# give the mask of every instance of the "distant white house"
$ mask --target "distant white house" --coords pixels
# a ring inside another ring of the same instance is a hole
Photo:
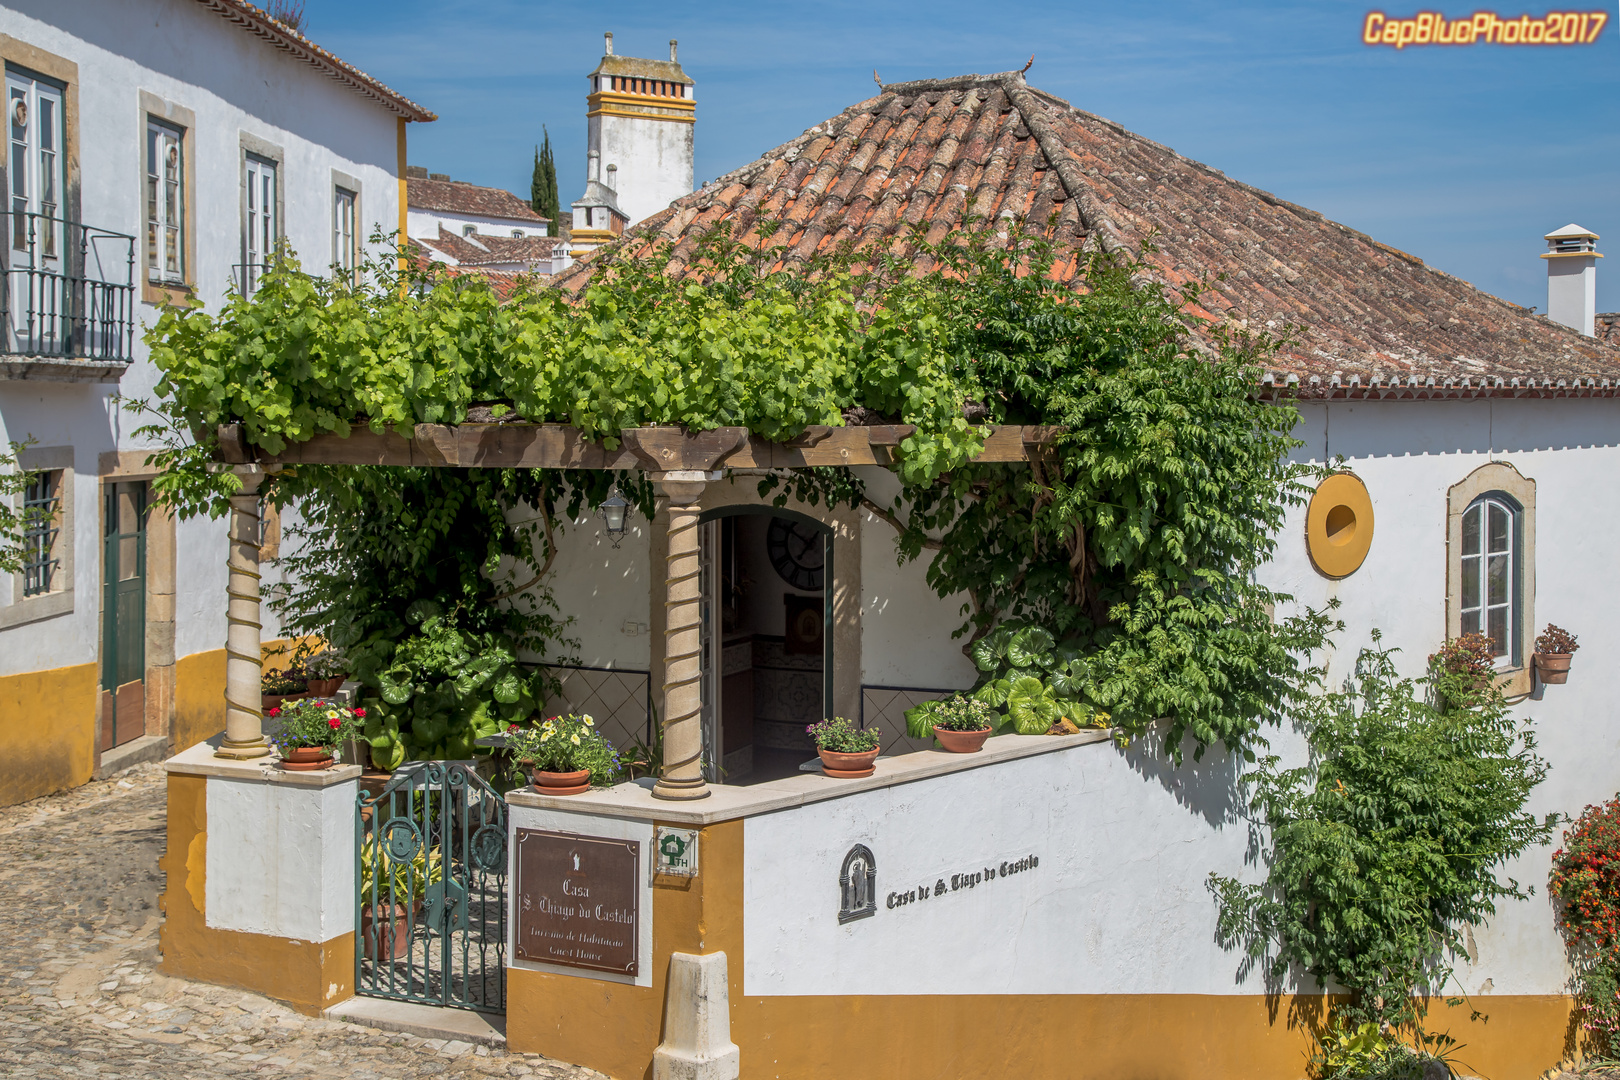
[[[447,174],[430,174],[424,167],[407,166],[407,236],[426,260],[487,275],[499,284],[507,276],[521,274],[551,275],[569,264],[565,240],[548,236],[549,221],[511,192],[450,179]]]
[[[0,439],[31,443],[21,461],[40,474],[27,499],[51,513],[50,525],[31,534],[27,572],[0,580],[0,803],[15,803],[214,734],[221,726],[226,613],[216,601],[225,582],[223,521],[176,522],[151,505],[149,451],[130,434],[142,422],[122,409],[125,399],[150,397],[158,377],[141,336],[168,299],[218,305],[231,285],[252,292],[268,254],[285,239],[313,273],[338,272],[359,265],[372,232],[404,229],[397,174],[409,123],[434,120],[433,114],[239,0],[75,0],[71,3],[19,2],[0,7],[0,55],[5,67],[8,144],[3,215],[3,324],[0,328]],[[273,522],[264,540],[270,553],[277,541]]]

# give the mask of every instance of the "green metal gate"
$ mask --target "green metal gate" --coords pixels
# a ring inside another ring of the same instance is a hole
[[[147,485],[145,481],[122,481],[105,484],[103,575],[103,608],[101,684],[103,702],[100,750],[109,750],[144,733],[145,622],[147,523]]]
[[[362,995],[498,1013],[505,1012],[507,809],[505,801],[468,763],[434,761],[406,765],[375,795],[362,789],[357,804],[358,872],[356,991]]]

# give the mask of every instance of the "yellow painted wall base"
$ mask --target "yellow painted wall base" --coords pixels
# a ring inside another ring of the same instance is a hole
[[[747,997],[743,996],[742,826],[734,820],[701,830],[702,873],[689,883],[654,887],[652,985],[645,988],[521,969],[508,970],[508,1046],[600,1070],[617,1080],[642,1080],[660,1039],[670,953],[724,951],[728,956],[733,1041],[741,1048],[742,1074],[752,1080],[847,1080],[856,1076],[889,1080],[958,1080],[969,1077],[1039,1080],[1300,1080],[1314,1045],[1310,1028],[1321,1023],[1324,998],[1313,996],[1273,1000],[1261,995],[1006,995]],[[1498,1080],[1533,1080],[1569,1054],[1571,1002],[1567,997],[1485,996],[1453,1009],[1437,1003],[1430,1011],[1430,1031],[1447,1031],[1463,1046],[1456,1058],[1470,1073]],[[1484,1015],[1471,1020],[1469,1006]]]
[[[0,677],[0,806],[9,806],[87,782],[94,772],[97,705],[96,667],[93,663]]]
[[[224,729],[224,695],[226,654],[224,648],[192,654],[181,658],[176,663],[174,710],[170,733],[170,753],[177,753],[211,737]]]
[[[206,777],[171,775],[168,779],[167,853],[159,863],[167,878],[161,906],[166,917],[160,935],[163,971],[180,977],[243,988],[279,1000],[306,1015],[319,1015],[324,1009],[353,995],[356,943],[352,932],[323,943],[301,942],[264,935],[209,928],[206,923],[205,898],[207,830],[206,813]]]

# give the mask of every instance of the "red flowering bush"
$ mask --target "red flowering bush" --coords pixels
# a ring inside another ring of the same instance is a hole
[[[1599,806],[1588,806],[1565,836],[1565,844],[1554,853],[1548,891],[1560,902],[1560,928],[1575,969],[1584,1026],[1601,1052],[1609,1049],[1620,1029],[1620,795]]]

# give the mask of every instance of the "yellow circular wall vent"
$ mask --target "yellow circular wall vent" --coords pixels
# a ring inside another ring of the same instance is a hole
[[[1350,575],[1360,567],[1370,549],[1374,528],[1372,504],[1366,487],[1358,477],[1348,472],[1328,476],[1318,487],[1309,504],[1307,516],[1307,543],[1309,554],[1318,570],[1329,577],[1340,578]]]

